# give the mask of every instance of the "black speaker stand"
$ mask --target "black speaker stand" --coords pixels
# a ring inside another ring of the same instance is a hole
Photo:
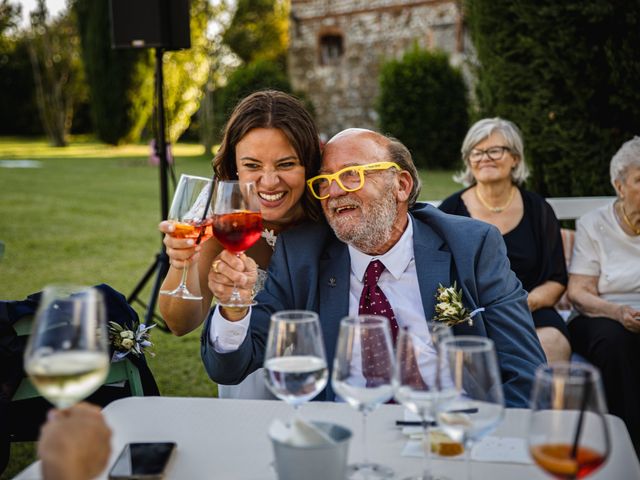
[[[155,131],[156,135],[155,142],[156,155],[159,159],[160,197],[162,220],[166,219],[168,215],[168,174],[169,166],[167,156],[167,151],[163,86],[163,48],[157,47],[155,51],[155,70],[156,120]],[[159,324],[160,328],[166,329],[164,321],[154,313],[160,288],[169,268],[169,261],[164,244],[161,241],[161,248],[154,261],[126,299],[129,304],[136,302],[146,308],[144,323],[149,325],[157,319],[162,320]],[[149,300],[146,304],[139,298],[139,294],[149,280],[153,277],[154,273],[156,274]]]

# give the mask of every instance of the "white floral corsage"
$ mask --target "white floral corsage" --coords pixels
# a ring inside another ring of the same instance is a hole
[[[122,360],[130,353],[137,356],[145,354],[147,348],[154,346],[150,340],[150,335],[149,330],[157,325],[147,326],[143,324],[133,324],[134,329],[130,330],[115,322],[110,321],[109,324],[109,339],[114,351],[112,358],[112,362],[117,362]],[[152,352],[148,352],[151,357],[156,355]]]
[[[460,323],[467,322],[469,326],[473,326],[473,316],[482,311],[485,311],[483,307],[470,311],[463,306],[462,299],[463,293],[462,289],[457,289],[457,282],[454,281],[453,285],[449,287],[445,287],[440,283],[435,296],[437,301],[435,309],[436,314],[433,318],[434,321],[442,322],[451,327]]]

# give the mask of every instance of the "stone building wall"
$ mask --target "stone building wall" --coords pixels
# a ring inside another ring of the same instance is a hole
[[[376,128],[378,118],[373,107],[378,93],[378,75],[381,64],[386,60],[399,57],[415,43],[424,48],[439,49],[451,54],[452,64],[460,63],[465,54],[466,45],[459,0],[291,0],[289,64],[289,76],[294,89],[305,92],[313,102],[320,131],[328,137],[345,128],[352,127]]]

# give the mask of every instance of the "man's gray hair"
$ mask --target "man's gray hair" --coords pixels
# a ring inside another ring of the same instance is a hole
[[[464,169],[453,177],[453,180],[466,186],[473,185],[476,181],[471,171],[469,163],[469,156],[473,148],[479,143],[489,137],[492,133],[497,133],[501,134],[505,142],[504,146],[508,147],[513,156],[518,157],[519,161],[511,173],[511,177],[514,184],[521,185],[525,182],[529,175],[529,170],[525,162],[524,147],[521,133],[519,129],[513,122],[497,117],[493,118],[486,118],[478,121],[470,128],[465,137],[462,146],[461,151]]]
[[[610,166],[610,174],[611,182],[615,190],[615,181],[624,182],[629,168],[630,166],[640,167],[640,136],[634,136],[634,138],[624,143],[611,159]]]
[[[389,157],[389,161],[396,162],[402,170],[406,170],[412,178],[413,184],[408,200],[408,207],[410,208],[415,205],[420,193],[422,187],[421,180],[416,167],[413,161],[410,153],[406,146],[396,139],[387,135],[386,138],[389,142],[387,146],[387,150]]]

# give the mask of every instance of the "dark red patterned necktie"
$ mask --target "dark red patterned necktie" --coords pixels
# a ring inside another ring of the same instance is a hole
[[[378,285],[379,279],[385,268],[384,264],[378,260],[374,260],[368,266],[364,278],[364,284],[359,304],[359,314],[364,314],[379,315],[389,319],[390,329],[394,346],[398,333],[398,327],[393,310],[387,298]],[[387,376],[381,369],[386,370],[389,365],[387,361],[379,362],[378,357],[380,352],[385,351],[380,346],[386,340],[380,335],[379,338],[362,338],[362,352],[363,374],[369,387],[374,387],[385,380],[377,380],[377,378],[383,378]]]
[[[363,290],[359,301],[359,314],[370,314],[383,316],[389,319],[390,328],[393,342],[395,346],[399,328],[394,312],[387,298],[378,285],[379,278],[386,267],[380,260],[371,261],[365,273]],[[367,387],[374,387],[381,383],[376,379],[381,377],[381,370],[386,368],[386,363],[378,361],[378,352],[382,351],[378,346],[385,340],[382,338],[363,338],[362,358],[363,366],[363,373]],[[406,375],[405,382],[417,389],[426,389],[414,352],[410,352],[411,354],[407,361],[409,371]]]
[[[367,314],[380,315],[389,319],[390,325],[390,329],[394,345],[395,344],[399,328],[392,308],[387,298],[378,285],[379,278],[385,269],[384,264],[379,260],[374,260],[368,266],[364,278],[364,284],[359,304],[359,314]]]

